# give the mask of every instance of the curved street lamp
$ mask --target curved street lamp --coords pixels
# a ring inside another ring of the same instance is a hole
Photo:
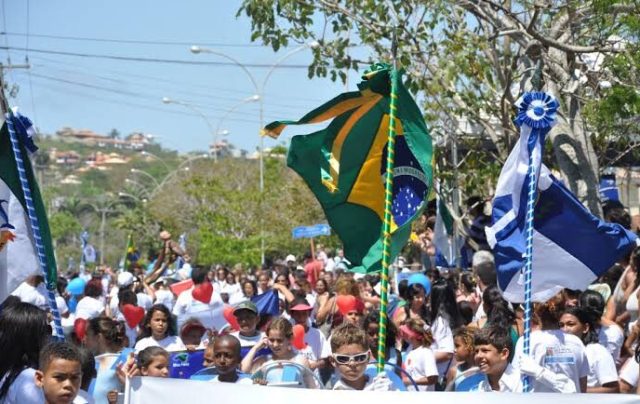
[[[196,45],[190,46],[190,51],[195,54],[205,53],[212,54],[228,59],[242,69],[249,78],[253,86],[259,102],[259,118],[260,130],[262,130],[264,123],[264,90],[269,79],[277,67],[287,59],[295,54],[308,48],[315,49],[321,46],[318,41],[311,41],[291,50],[278,59],[270,68],[260,86],[258,84],[253,74],[247,68],[247,67],[236,59],[220,51]],[[259,186],[261,197],[264,191],[264,162],[263,158],[264,150],[264,138],[260,133],[259,158]],[[264,223],[262,213],[260,219],[261,258],[261,264],[265,263]]]

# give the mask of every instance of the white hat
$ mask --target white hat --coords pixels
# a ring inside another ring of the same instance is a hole
[[[294,255],[290,254],[286,256],[285,261],[286,262],[296,262],[296,257]]]
[[[134,277],[132,273],[126,271],[119,274],[118,275],[117,279],[117,283],[120,288],[129,286],[133,283],[134,279]]]

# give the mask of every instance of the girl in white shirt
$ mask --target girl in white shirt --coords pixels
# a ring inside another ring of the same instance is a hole
[[[434,354],[430,347],[433,342],[433,336],[430,328],[422,319],[408,319],[400,328],[402,338],[411,345],[412,349],[407,355],[404,364],[404,368],[418,386],[420,391],[434,391],[434,386],[438,379],[438,371]],[[404,384],[410,385],[412,383],[407,379]]]
[[[277,318],[270,323],[265,338],[255,345],[252,348],[243,359],[241,363],[241,370],[245,373],[252,373],[264,365],[274,361],[284,360],[296,362],[310,369],[310,365],[305,356],[296,351],[292,344],[293,332],[293,328],[290,322],[283,318]],[[269,355],[259,357],[254,360],[257,352],[268,345],[272,353]]]
[[[619,389],[617,372],[615,363],[612,356],[605,347],[598,343],[598,334],[595,328],[594,314],[589,312],[586,308],[580,307],[571,307],[566,310],[560,319],[559,326],[566,333],[573,334],[582,340],[586,347],[586,351],[589,367],[589,372],[587,378],[587,393],[618,393]]]
[[[454,343],[452,330],[456,329],[464,324],[458,310],[454,288],[447,280],[441,278],[434,282],[431,289],[429,319],[434,342],[431,348],[435,354],[439,375],[441,377],[445,377],[448,369],[453,359],[454,347]]]
[[[141,337],[137,342],[135,346],[135,351],[138,352],[150,346],[158,346],[163,348],[168,351],[178,351],[187,349],[177,335],[175,323],[171,314],[167,307],[162,304],[155,304],[147,313],[143,325],[143,329]]]

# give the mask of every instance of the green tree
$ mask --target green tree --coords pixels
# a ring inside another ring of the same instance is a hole
[[[614,55],[620,53],[618,37],[633,42],[633,35],[621,28],[624,21],[638,12],[638,3],[631,0],[560,0],[537,2],[526,0],[499,1],[495,0],[374,1],[362,0],[244,0],[238,13],[250,17],[252,25],[252,39],[259,39],[276,50],[293,42],[316,40],[322,45],[314,51],[314,60],[309,69],[309,75],[345,80],[347,71],[378,60],[389,61],[392,36],[397,35],[399,64],[406,69],[408,83],[424,102],[426,118],[433,130],[443,136],[465,134],[461,123],[468,123],[492,142],[498,161],[503,161],[517,138],[517,130],[512,123],[513,105],[520,92],[529,87],[538,59],[544,62],[543,76],[546,90],[557,96],[561,103],[558,123],[550,133],[554,162],[575,194],[584,200],[592,211],[600,211],[597,188],[599,168],[592,140],[584,124],[583,108],[589,87],[582,78],[589,72],[583,57],[591,54]],[[451,164],[440,169],[452,170]]]

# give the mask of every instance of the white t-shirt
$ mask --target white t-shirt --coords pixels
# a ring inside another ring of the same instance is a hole
[[[175,302],[175,299],[173,293],[169,290],[161,289],[155,292],[155,304],[162,304],[166,306],[170,311],[172,310]]]
[[[95,404],[95,401],[93,397],[87,392],[79,388],[77,396],[74,399],[72,403],[73,404]]]
[[[522,376],[518,369],[517,369],[510,364],[508,364],[498,383],[499,385],[499,392],[523,393]],[[492,392],[494,391],[486,377],[472,391]]]
[[[634,388],[637,386],[640,375],[640,363],[636,362],[634,358],[629,358],[623,366],[620,371],[619,378],[627,383]]]
[[[454,341],[452,332],[448,321],[439,315],[431,326],[431,330],[434,338],[434,342],[431,346],[431,349],[434,353],[439,352],[454,353]],[[439,376],[444,377],[447,369],[450,365],[451,360],[447,360],[437,363],[437,367]]]
[[[84,296],[78,303],[76,307],[76,318],[82,318],[88,320],[95,318],[100,316],[105,309],[103,302],[99,300],[88,296]]]
[[[168,336],[161,340],[157,340],[152,337],[147,337],[140,340],[135,344],[135,351],[138,352],[148,347],[154,346],[158,346],[163,348],[168,351],[178,351],[185,350],[186,348],[181,339],[177,336]]]
[[[174,315],[178,316],[192,312],[199,312],[208,309],[215,309],[223,306],[223,302],[218,292],[217,291],[213,291],[209,305],[203,303],[194,299],[192,295],[193,287],[182,292],[178,297],[172,311]]]
[[[255,336],[251,337],[242,336],[239,331],[237,331],[230,334],[231,335],[235,337],[240,341],[241,347],[251,347],[255,345],[265,337],[265,334],[262,332],[257,332],[259,333]]]
[[[64,298],[58,295],[55,296],[55,297],[57,308],[60,314],[63,315],[69,312],[69,310],[66,302]]]
[[[239,375],[239,377],[234,384],[248,385],[252,385],[253,381],[250,376],[246,375]],[[227,382],[223,382],[218,379],[219,377],[217,374],[215,377],[210,380],[210,382],[219,383],[225,383]]]
[[[9,388],[7,393],[4,398],[1,404],[40,404],[44,403],[44,396],[42,390],[35,385],[35,369],[31,368],[26,368],[16,378]],[[4,382],[5,376],[0,381],[0,386]]]
[[[598,331],[599,343],[605,347],[613,357],[616,362],[620,360],[621,348],[624,342],[624,337],[623,330],[619,326],[615,325],[602,326]]]
[[[605,347],[597,343],[593,343],[585,346],[589,367],[589,372],[587,382],[587,387],[600,387],[607,383],[618,381],[618,377],[615,363],[612,356]]]
[[[530,340],[530,347],[531,357],[540,365],[558,374],[562,374],[574,382],[576,391],[580,392],[580,384],[579,379],[583,377],[587,377],[589,373],[589,366],[584,345],[578,337],[570,334],[566,334],[560,330],[536,330],[531,333]],[[520,362],[520,357],[524,355],[523,350],[523,346],[524,338],[519,338],[516,344],[515,353],[512,363],[517,366]],[[536,392],[553,392],[550,388],[542,383],[534,381],[532,386]]]
[[[329,344],[327,340],[320,330],[313,327],[309,327],[305,333],[304,342],[310,347],[314,354],[317,359],[324,358],[331,356],[331,350]]]
[[[29,303],[34,305],[44,310],[48,310],[47,290],[44,283],[40,283],[38,287],[34,287],[27,283],[28,282],[23,282],[10,294],[19,298],[21,302],[25,303]]]
[[[136,294],[137,300],[137,305],[140,307],[144,308],[145,312],[146,312],[153,306],[153,302],[152,298],[148,295],[146,294],[141,292]]]
[[[426,347],[418,347],[409,352],[405,360],[405,369],[414,380],[426,377],[438,376],[438,371],[434,354],[430,348]],[[436,385],[420,385],[418,387],[420,391],[434,391]]]

